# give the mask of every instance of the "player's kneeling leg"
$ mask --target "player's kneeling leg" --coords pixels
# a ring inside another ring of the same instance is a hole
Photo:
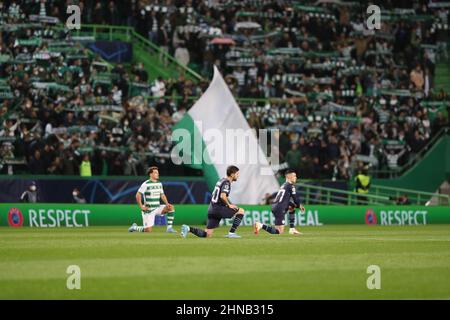
[[[262,229],[272,234],[278,234],[283,233],[284,229],[284,213],[275,213],[274,211],[275,219],[275,226],[266,225],[264,224],[262,225]],[[281,233],[280,231],[281,228]]]
[[[278,232],[278,234],[280,234],[284,233],[284,227],[286,226],[282,225],[276,225],[275,227]]]
[[[293,212],[291,213],[290,211],[289,216],[289,224],[290,228],[295,228],[295,212]]]
[[[235,233],[243,218],[244,214],[244,209],[242,208],[238,208],[238,210],[236,214],[235,213],[232,226],[230,229],[229,233]]]
[[[152,229],[154,225],[155,217],[155,213],[153,210],[152,212],[147,214],[143,214],[143,228],[142,232],[152,232]]]
[[[174,219],[175,209],[173,205],[169,204],[170,205],[166,205],[163,210],[163,214],[166,214],[167,228],[168,231],[174,231],[173,228]]]
[[[267,225],[263,224],[261,228],[269,233],[274,234],[278,234],[280,233],[276,226]]]
[[[291,229],[294,228],[295,228],[295,204],[291,203],[290,202],[288,210],[289,214],[289,224]]]
[[[206,230],[198,229],[200,228],[190,227],[189,233],[190,232],[198,237],[212,237],[214,229],[218,227],[220,223],[221,218],[215,215],[208,215],[207,225],[206,226]]]
[[[203,230],[199,228],[191,227],[189,227],[189,232],[190,232],[198,237],[205,237],[209,236],[209,234]],[[212,235],[212,232],[211,233]]]

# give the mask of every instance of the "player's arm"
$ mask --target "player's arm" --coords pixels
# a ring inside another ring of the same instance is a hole
[[[146,183],[144,182],[139,188],[137,192],[135,198],[136,196],[136,201],[142,211],[147,211],[150,209],[142,203],[142,198],[144,195],[146,191]]]
[[[174,208],[172,204],[170,204],[163,190],[160,196],[160,198],[166,206],[168,211],[169,211],[169,212],[174,210]]]
[[[142,204],[142,194],[138,191],[136,194],[136,201],[139,206],[140,207],[142,211],[147,211],[148,209],[148,207]]]
[[[305,208],[301,203],[299,207],[299,208],[302,213],[305,212]]]
[[[221,192],[220,196],[221,200],[225,203],[227,207],[231,208],[236,210],[237,208],[238,207],[232,204],[231,203],[228,198],[227,194],[225,192]]]
[[[294,204],[293,202],[293,205],[295,206],[290,206],[289,212],[294,212],[295,208],[299,208],[301,212],[305,212],[305,210],[304,206],[300,203],[300,199],[296,197],[293,197]]]
[[[169,203],[167,198],[165,194],[163,192],[160,197],[164,204],[166,205],[170,205],[170,203]]]
[[[167,208],[169,211],[169,212],[173,210],[174,210],[174,209],[173,205],[169,203],[167,198],[164,193],[162,193],[160,198],[167,207]]]
[[[301,203],[300,201],[300,197],[297,193],[296,191],[296,187],[294,186],[292,186],[292,190],[291,197],[296,207],[299,208],[303,213],[305,210],[305,209]]]

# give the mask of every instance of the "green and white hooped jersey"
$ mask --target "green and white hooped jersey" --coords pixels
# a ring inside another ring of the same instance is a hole
[[[159,182],[153,182],[150,180],[148,180],[143,183],[142,184],[139,189],[138,192],[144,195],[144,199],[143,204],[148,207],[150,208],[150,210],[143,213],[149,213],[160,206],[160,198],[162,194],[164,194],[162,183],[158,181]]]

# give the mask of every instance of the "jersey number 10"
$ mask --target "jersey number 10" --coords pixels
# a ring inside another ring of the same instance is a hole
[[[214,203],[217,203],[219,197],[220,189],[220,188],[216,186],[213,191],[212,195],[212,199],[210,200]]]
[[[276,203],[280,203],[282,201],[283,197],[284,197],[285,191],[284,189],[280,189],[277,194],[274,201]]]

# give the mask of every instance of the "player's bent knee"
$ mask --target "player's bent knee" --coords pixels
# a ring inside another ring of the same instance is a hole
[[[146,227],[148,228],[144,228],[144,232],[152,232],[152,227]]]
[[[243,208],[239,208],[238,213],[239,214],[244,214],[244,209]]]
[[[279,234],[282,234],[284,231],[284,226],[276,226],[276,230],[278,230]]]

